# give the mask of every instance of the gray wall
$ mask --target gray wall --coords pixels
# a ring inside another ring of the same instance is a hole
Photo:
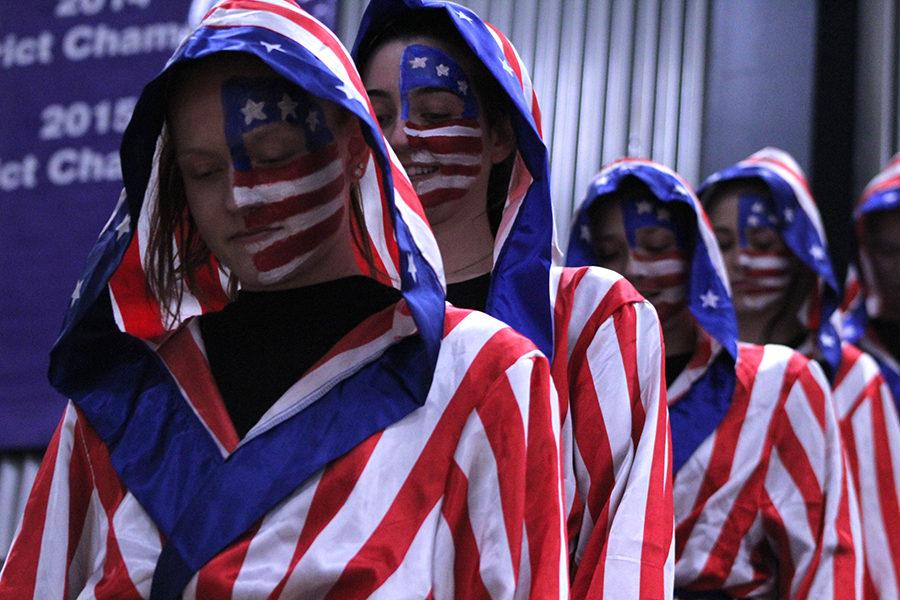
[[[815,73],[816,5],[815,0],[717,0],[712,3],[708,51],[706,98],[704,104],[701,164],[703,178],[740,160],[763,147],[773,145],[791,153],[809,175],[811,153]]]

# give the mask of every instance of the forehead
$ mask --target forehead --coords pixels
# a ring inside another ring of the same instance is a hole
[[[893,241],[900,243],[900,209],[895,210],[879,211],[867,215],[866,220],[866,227],[867,233],[873,237]]]
[[[417,35],[408,37],[393,39],[377,47],[366,64],[363,77],[366,86],[373,89],[380,89],[399,88],[398,76],[402,65],[403,54],[406,48],[413,45],[421,45],[437,49],[452,58],[465,71],[471,71],[471,63],[463,53],[444,41],[430,36]]]

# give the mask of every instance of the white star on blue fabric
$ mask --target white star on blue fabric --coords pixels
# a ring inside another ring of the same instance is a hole
[[[281,119],[284,121],[290,116],[296,119],[297,117],[296,110],[298,103],[285,93],[282,98],[277,104],[277,106],[281,112]]]
[[[414,261],[414,257],[412,253],[407,253],[408,263],[408,272],[412,278],[414,282],[417,282],[417,269]]]
[[[703,294],[701,294],[700,299],[702,303],[702,308],[708,308],[715,309],[718,307],[718,303],[720,299],[718,295],[710,288]]]
[[[809,250],[814,259],[819,260],[823,260],[825,257],[825,253],[822,247],[817,245],[813,245]]]
[[[265,102],[255,102],[248,98],[246,105],[241,110],[245,118],[245,125],[249,125],[255,120],[265,120],[266,116],[264,110]]]
[[[118,241],[130,231],[130,215],[126,214],[123,220],[116,226],[115,231],[117,232],[116,237],[116,241]]]
[[[83,280],[78,280],[75,288],[71,296],[71,300],[70,307],[74,305],[80,298],[81,294],[81,289],[83,284]]]
[[[456,13],[459,18],[468,22],[471,23],[473,22],[472,18],[462,11],[457,10]]]
[[[272,44],[262,41],[261,43],[266,49],[267,53],[271,53],[274,49],[282,52],[284,51],[280,44]]]
[[[787,223],[793,222],[794,216],[794,210],[791,208],[786,208],[784,211],[784,218]]]
[[[421,57],[413,57],[409,62],[411,68],[413,69],[426,68],[427,64],[428,57],[423,56]]]
[[[828,334],[821,334],[820,338],[824,346],[829,347],[833,347],[835,343],[834,337]]]
[[[445,77],[449,76],[450,69],[447,65],[441,64],[436,66],[436,72],[439,77]]]
[[[580,235],[581,239],[587,242],[591,242],[591,234],[590,229],[588,225],[581,225],[580,231]]]
[[[648,201],[641,201],[636,204],[637,211],[639,215],[641,214],[650,213],[652,210],[652,204]],[[605,182],[601,182],[601,184]]]
[[[355,99],[353,93],[353,88],[351,84],[342,82],[342,83],[338,85],[336,89],[340,91],[349,99]]]

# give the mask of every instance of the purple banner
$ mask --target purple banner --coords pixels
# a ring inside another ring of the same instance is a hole
[[[0,272],[4,286],[0,303],[0,450],[42,447],[47,443],[66,403],[46,382],[48,355],[87,254],[118,198],[121,187],[118,146],[141,88],[159,70],[186,33],[187,5],[161,0],[0,0],[3,18],[0,28],[0,211]]]

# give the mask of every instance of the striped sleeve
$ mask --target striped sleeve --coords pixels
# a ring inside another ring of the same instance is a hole
[[[115,553],[108,540],[109,528],[104,507],[121,488],[97,482],[92,464],[98,457],[91,455],[94,437],[70,402],[50,443],[32,489],[21,524],[0,578],[0,598],[5,599],[74,597],[89,588],[95,588],[107,574],[102,566],[98,568],[95,557]]]
[[[434,555],[435,598],[565,598],[568,592],[567,563],[564,540],[562,490],[560,475],[558,402],[551,384],[547,359],[534,351],[516,361],[487,390],[484,400],[468,418],[455,452],[441,509],[441,517]],[[453,564],[452,573],[447,571],[447,564]]]
[[[579,522],[569,522],[569,532],[577,537],[574,553],[573,598],[669,598],[672,594],[674,571],[672,471],[671,466],[671,441],[664,378],[663,347],[659,322],[653,307],[645,301],[615,302],[632,287],[624,279],[614,283],[598,307],[594,297],[595,309],[580,330],[569,359],[569,402],[574,439],[573,458],[579,504],[583,504]],[[610,311],[605,306],[610,300],[616,308]],[[579,313],[577,300],[574,313]]]
[[[779,402],[773,421],[774,442],[763,487],[761,500],[764,529],[779,563],[778,586],[784,596],[794,598],[860,598],[862,582],[862,555],[858,507],[845,462],[838,424],[827,381],[818,365],[795,352],[790,359],[781,392],[783,402]]]
[[[850,471],[859,501],[866,563],[864,584],[865,598],[897,598],[900,594],[900,489],[897,485],[900,480],[900,424],[893,399],[875,360],[852,345],[844,344],[842,361],[834,382],[833,393]]]

